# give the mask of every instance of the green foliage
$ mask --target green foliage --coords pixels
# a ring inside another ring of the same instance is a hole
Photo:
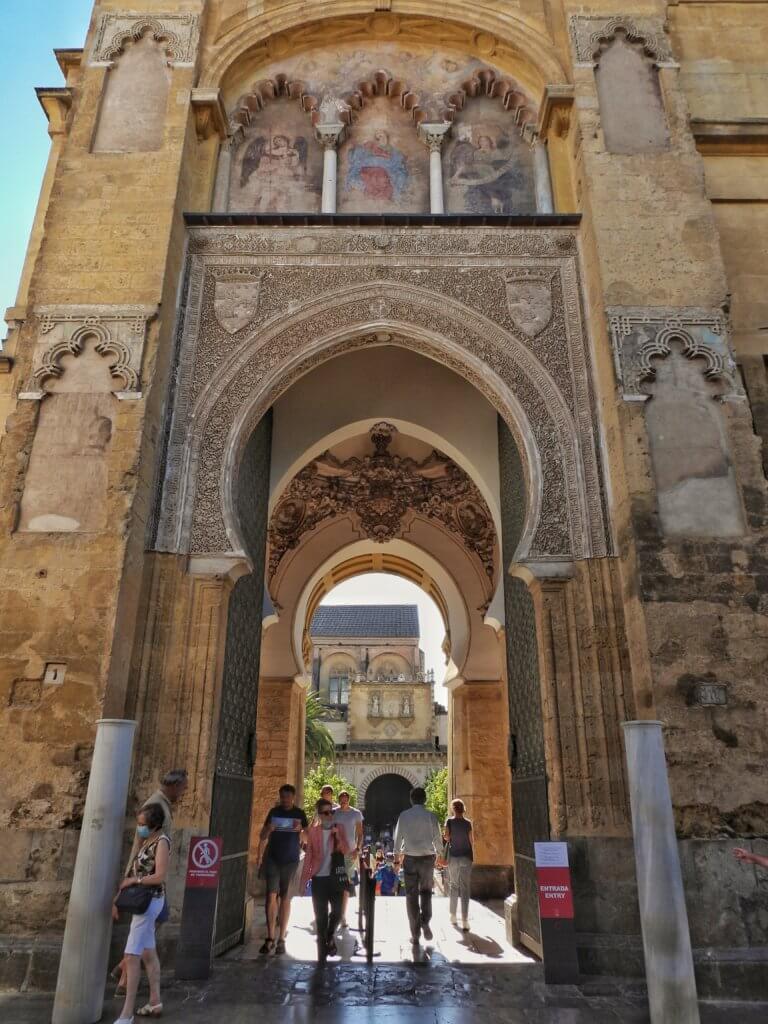
[[[436,815],[442,826],[447,817],[448,795],[448,770],[447,766],[441,769],[432,770],[427,777],[425,784],[427,796],[426,807]]]
[[[345,790],[350,793],[350,802],[352,806],[357,806],[357,790],[351,782],[337,773],[335,765],[324,756],[316,766],[309,771],[304,781],[304,807],[308,817],[312,816],[316,802],[320,798],[322,786],[329,785],[333,788],[336,800],[340,791]]]
[[[332,760],[335,755],[335,743],[322,718],[327,714],[327,710],[318,697],[317,693],[307,690],[306,698],[305,754],[308,761],[313,762],[325,758]]]

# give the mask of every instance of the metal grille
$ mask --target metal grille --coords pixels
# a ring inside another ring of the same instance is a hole
[[[243,934],[253,780],[253,769],[264,594],[264,578],[271,437],[271,418],[265,417],[255,430],[245,449],[238,479],[238,506],[243,530],[254,567],[254,573],[237,581],[230,598],[222,689],[222,697],[211,815],[211,834],[222,836],[224,843],[222,874],[220,882],[214,948],[217,955],[240,941]]]
[[[549,839],[546,767],[534,605],[530,592],[523,581],[510,576],[506,571],[512,560],[522,532],[525,510],[524,478],[518,450],[507,425],[499,418],[499,439],[503,562],[504,566],[505,618],[508,672],[511,745],[513,824],[515,851],[515,885],[521,931],[540,943],[540,934],[533,843]]]

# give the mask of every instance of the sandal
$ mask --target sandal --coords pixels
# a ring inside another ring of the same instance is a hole
[[[136,1011],[135,1016],[140,1017],[158,1018],[162,1016],[163,1004],[161,1003],[154,1005],[154,1006],[148,1003]]]
[[[259,955],[267,955],[271,953],[273,949],[274,945],[274,940],[267,938],[264,942],[259,951]]]

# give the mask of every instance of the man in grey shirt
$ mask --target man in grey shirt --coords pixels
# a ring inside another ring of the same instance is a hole
[[[437,817],[425,808],[426,792],[422,787],[415,787],[410,795],[412,807],[401,814],[396,825],[394,840],[394,851],[397,863],[403,861],[407,911],[413,944],[417,945],[422,932],[428,942],[434,937],[430,926],[432,912],[432,894],[435,862],[442,849],[442,835]]]

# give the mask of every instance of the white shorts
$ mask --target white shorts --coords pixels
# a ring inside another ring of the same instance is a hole
[[[153,897],[145,914],[133,916],[130,930],[125,949],[125,954],[141,956],[145,949],[155,949],[156,944],[155,933],[155,923],[164,905],[164,896]]]

